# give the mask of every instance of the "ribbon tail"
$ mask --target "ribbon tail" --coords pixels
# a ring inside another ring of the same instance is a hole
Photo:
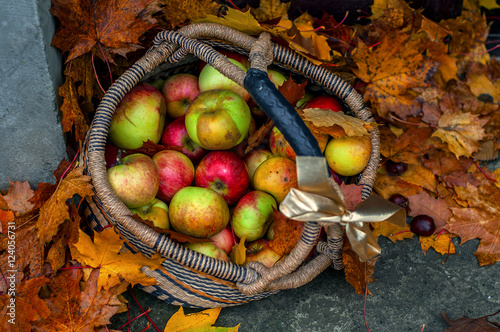
[[[357,222],[351,222],[346,225],[346,234],[353,250],[355,251],[359,258],[361,262],[365,262],[380,254],[381,253],[381,249],[376,239],[372,233],[367,223]]]

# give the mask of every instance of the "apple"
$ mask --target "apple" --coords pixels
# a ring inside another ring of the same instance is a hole
[[[344,136],[332,139],[328,144],[324,153],[326,159],[329,166],[333,171],[342,176],[352,176],[361,172],[366,166],[370,158],[371,150],[371,141],[369,135],[363,136]]]
[[[278,128],[274,126],[270,134],[270,140],[269,144],[271,150],[274,155],[286,157],[295,160],[296,154],[292,147]],[[329,139],[329,135],[313,129],[310,124],[306,123],[314,137],[315,137],[318,143],[321,152],[324,152]]]
[[[269,225],[268,230],[266,233],[266,239],[271,240],[274,238],[274,221]]]
[[[124,96],[117,106],[110,123],[108,134],[109,141],[121,149],[136,149],[141,147],[145,141],[151,140],[155,143],[159,142],[165,125],[166,113],[166,107],[165,100],[161,92],[152,86],[144,83],[139,83],[129,92]]]
[[[213,243],[209,242],[194,242],[192,243],[187,243],[183,244],[185,247],[210,257],[220,260],[229,262],[230,260],[228,254],[221,249],[215,246]]]
[[[185,123],[189,135],[193,141],[208,150],[227,150],[241,143],[248,133],[251,122],[251,115],[250,110],[246,102],[237,94],[229,90],[211,90],[200,93],[191,104],[186,112]]]
[[[126,156],[122,159],[120,165],[115,165],[107,170],[107,174],[108,180],[115,194],[126,204],[128,208],[137,208],[147,204],[155,198],[159,188],[159,179],[158,170],[152,158],[142,153],[137,153]]]
[[[168,205],[164,202],[157,198],[154,198],[152,201],[140,207],[129,209],[134,213],[138,215],[141,219],[146,220],[153,222],[154,226],[164,229],[170,229],[170,225],[168,217]]]
[[[250,100],[250,96],[246,89],[224,75],[212,66],[212,65],[208,64],[204,66],[199,75],[198,82],[200,92],[203,92],[211,90],[220,90],[218,89],[230,90],[236,93],[242,97],[246,101]],[[237,61],[233,59],[227,59],[231,62],[237,66],[245,71],[247,70],[244,65]]]
[[[253,179],[253,186],[256,190],[260,190],[271,194],[276,200],[279,205],[288,193],[291,188],[297,188],[298,184],[296,168],[296,165],[294,161],[288,158],[280,156],[275,156],[266,160],[256,168]]]
[[[106,168],[109,168],[116,165],[121,163],[121,159],[126,156],[126,152],[122,150],[117,147],[117,146],[113,144],[108,142],[105,146],[105,156]]]
[[[218,248],[222,249],[225,253],[229,255],[231,253],[233,246],[237,244],[237,240],[235,235],[232,229],[230,224],[223,229],[223,230],[210,238],[211,242],[212,243]]]
[[[158,169],[159,181],[159,191],[158,189],[157,197],[169,203],[172,198],[179,190],[192,184],[194,177],[195,170],[193,164],[189,158],[181,152],[173,150],[163,150],[156,153],[152,158]]]
[[[196,186],[210,189],[220,194],[229,205],[236,203],[247,191],[249,184],[249,178],[245,163],[242,158],[232,151],[224,150],[222,151],[211,151],[201,160],[196,169],[195,176],[195,182]]]
[[[166,104],[166,112],[171,118],[176,119],[183,117],[185,114],[189,105],[200,92],[198,85],[198,78],[191,74],[181,73],[183,74],[177,74],[170,77],[166,80],[163,86],[162,91]]]
[[[260,164],[269,158],[273,157],[273,153],[269,149],[262,147],[256,147],[247,153],[244,158],[244,161],[247,167],[250,183],[253,183],[253,176],[255,171]]]
[[[169,219],[172,229],[180,233],[191,236],[201,238],[210,238],[223,230],[228,225],[230,217],[229,207],[222,196],[210,189],[191,186],[183,188],[176,193],[172,199],[169,206]]]
[[[270,69],[269,68],[268,73],[269,78],[271,81],[276,87],[277,88],[283,84],[288,79],[283,74],[275,70]]]
[[[315,97],[311,99],[304,105],[303,109],[312,108],[329,109],[335,112],[344,112],[345,108],[343,104],[339,98],[334,96],[328,95],[321,95]]]
[[[304,108],[301,106],[303,106],[310,100],[315,96],[311,93],[312,92],[306,91],[301,99],[297,101],[295,106],[298,108]]]
[[[246,246],[247,250],[246,251],[246,259],[244,265],[251,261],[256,261],[261,263],[265,266],[269,268],[275,265],[275,263],[281,259],[282,257],[272,249],[269,245],[269,240],[265,239],[260,239],[249,243]]]
[[[230,59],[233,59],[237,61],[243,65],[246,69],[250,68],[250,63],[247,57],[241,54],[229,51],[225,49],[223,49],[217,48],[216,50],[223,55]],[[199,73],[204,68],[207,63],[203,61],[200,61],[199,68]]]
[[[262,191],[250,191],[243,196],[238,202],[233,212],[231,222],[235,235],[240,238],[246,235],[246,241],[253,241],[262,238],[266,233],[270,224],[273,220],[273,208],[277,208],[276,200],[269,194]]]
[[[163,132],[161,139],[161,144],[168,148],[169,147],[182,147],[182,152],[195,164],[199,162],[207,153],[209,151],[196,144],[189,136],[185,124],[184,118],[182,117],[171,122],[166,126]]]

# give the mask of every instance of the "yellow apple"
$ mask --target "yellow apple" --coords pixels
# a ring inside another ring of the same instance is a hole
[[[143,206],[136,208],[130,209],[133,213],[137,214],[141,219],[146,220],[153,222],[154,226],[164,229],[170,229],[170,225],[168,215],[168,205],[164,202],[158,199],[159,198],[154,198],[151,202]]]
[[[253,178],[253,187],[257,190],[266,192],[272,195],[276,200],[278,204],[282,202],[292,187],[296,189],[298,185],[297,178],[296,165],[294,161],[288,158],[280,156],[275,156],[266,160],[259,165],[255,171]]]
[[[330,168],[338,174],[342,176],[352,176],[361,172],[366,166],[370,158],[371,150],[371,141],[369,136],[351,136],[353,137],[343,136],[344,137],[334,138],[328,143],[324,153],[325,157]]]

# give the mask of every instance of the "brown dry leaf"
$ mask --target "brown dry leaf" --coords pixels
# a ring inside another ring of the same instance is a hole
[[[469,184],[466,188],[462,187],[455,187],[455,191],[460,200],[468,202],[468,207],[451,207],[453,216],[447,223],[446,229],[450,232],[459,236],[463,244],[464,243],[474,238],[479,238],[480,242],[477,250],[475,254],[479,261],[480,265],[491,265],[500,260],[500,189],[491,182],[479,187],[475,187]]]
[[[151,157],[153,157],[157,152],[168,149],[166,147],[160,144],[157,144],[152,141],[148,139],[145,143],[144,141],[143,144],[140,148],[136,149],[125,149],[125,153],[128,155],[136,153],[140,153],[145,154]],[[170,149],[176,150],[180,152],[182,152],[182,148],[180,147],[171,147]]]
[[[261,0],[259,8],[251,8],[251,12],[256,19],[256,20],[260,22],[267,21],[277,18],[286,17],[288,10],[290,6],[290,3],[284,3],[279,0]]]
[[[362,200],[362,190],[364,186],[362,185],[351,184],[347,185],[346,184],[342,182],[341,186],[340,184],[340,189],[341,189],[344,195],[345,203],[346,206],[349,211],[353,211],[356,207]]]
[[[299,100],[303,98],[305,92],[305,88],[307,84],[307,81],[303,81],[305,82],[299,84],[295,83],[291,77],[289,77],[282,85],[278,87],[279,92],[280,92],[291,105],[295,105]]]
[[[232,262],[238,265],[244,265],[246,258],[246,246],[245,248],[246,235],[244,235],[237,244],[233,246],[230,254],[231,262]]]
[[[151,15],[160,10],[157,0],[136,0],[123,3],[117,0],[107,0],[94,2],[90,0],[52,0],[51,13],[61,21],[61,27],[56,31],[51,44],[64,52],[69,52],[66,62],[78,57],[83,54],[90,52],[113,63],[112,54],[118,54],[125,57],[126,53],[142,48],[138,38],[155,25],[156,21]]]
[[[467,73],[467,84],[470,88],[472,92],[476,97],[480,97],[480,95],[483,99],[486,95],[490,96],[493,100],[493,102],[498,104],[500,101],[500,79],[493,82],[484,74],[475,74]]]
[[[15,217],[14,212],[9,210],[9,211],[4,210],[0,209],[0,226],[1,228],[0,233],[6,234],[8,231],[9,222],[13,222]]]
[[[98,269],[93,270],[90,275],[87,281],[83,280],[84,273],[79,269],[68,269],[70,270],[59,271],[57,275],[47,283],[50,293],[47,299],[42,300],[51,313],[43,319],[33,322],[33,331],[76,331],[93,331],[97,328],[105,325],[110,324],[110,318],[121,309],[122,305],[117,296],[126,290],[127,283],[123,283],[107,289],[100,289],[97,284],[99,273]]]
[[[380,130],[381,154],[386,158],[396,162],[403,162],[409,164],[416,164],[427,151],[426,142],[432,133],[432,129],[426,126],[408,126],[408,128],[403,131],[403,134],[397,137],[388,126],[380,126]]]
[[[288,255],[291,251],[296,245],[300,239],[304,225],[304,223],[299,221],[294,220],[286,217],[278,210],[273,208],[274,231],[274,235],[273,239],[269,242],[269,246],[277,253],[282,256],[284,255]]]
[[[430,169],[427,168],[420,162],[416,164],[410,164],[407,171],[401,175],[400,174],[400,179],[407,182],[421,187],[427,189],[432,192],[437,192],[437,182],[435,176]]]
[[[89,127],[84,117],[78,101],[78,92],[74,81],[71,76],[66,76],[65,82],[59,89],[59,94],[63,99],[63,104],[61,105],[62,119],[61,123],[62,123],[63,132],[71,132],[74,134],[77,141],[84,141],[86,133]]]
[[[209,331],[218,332],[237,332],[239,328],[240,324],[234,327],[227,328],[221,327],[213,327],[220,313],[221,308],[208,309],[198,312],[189,314],[185,314],[182,305],[177,312],[173,314],[167,323],[164,332],[175,332],[202,331],[211,332]]]
[[[499,313],[500,311],[498,311],[492,314],[481,317],[475,318],[469,318],[465,316],[459,318],[455,320],[451,320],[442,310],[442,316],[450,326],[443,332],[498,332],[500,329],[500,324],[497,322],[488,321],[488,317],[493,316]]]
[[[15,214],[19,216],[31,211],[34,206],[34,204],[29,201],[34,195],[34,192],[29,185],[28,181],[22,182],[9,180],[10,186],[7,194],[3,198],[8,205],[11,210],[15,212]]]
[[[440,234],[436,236],[434,235],[423,237],[425,236],[420,236],[420,242],[424,255],[425,255],[430,248],[434,248],[437,252],[443,255],[451,254],[455,254],[455,245],[451,242],[452,236],[451,232],[446,234]]]
[[[468,170],[473,163],[472,159],[463,157],[457,158],[452,152],[439,150],[435,148],[431,148],[422,158],[422,163],[434,173],[438,177],[442,178],[442,180],[448,187],[453,188],[453,186],[466,186],[468,182],[476,186],[480,184],[475,178],[473,174],[468,172]]]
[[[204,239],[190,236],[171,230],[167,229],[160,229],[156,227],[153,227],[156,231],[164,233],[169,235],[170,239],[176,242],[181,243],[189,243],[204,242],[208,242],[212,241],[208,238]],[[153,226],[154,224],[150,222],[149,221],[148,225]],[[140,220],[144,222],[144,220],[140,219]]]
[[[194,21],[207,16],[208,15],[217,15],[217,12],[220,5],[214,1],[210,0],[198,0],[194,1],[178,0],[169,0],[167,1],[163,1],[162,6],[162,11],[164,18],[168,23],[172,29],[183,24]]]
[[[274,126],[274,122],[269,119],[266,119],[268,120],[252,134],[247,140],[248,145],[246,149],[245,150],[245,155],[249,152],[255,147],[261,144],[268,136],[268,135]]]
[[[374,267],[378,257],[373,258],[367,262],[361,262],[358,256],[352,249],[348,241],[344,241],[344,245],[343,249],[342,258],[344,266],[344,269],[346,280],[354,287],[356,294],[361,294],[368,283],[375,281],[373,277]]]
[[[0,324],[0,329],[5,331],[20,332],[31,331],[31,322],[47,318],[50,314],[49,308],[43,300],[39,298],[38,294],[42,286],[43,286],[50,280],[43,276],[42,275],[41,277],[33,278],[26,280],[17,283],[15,289],[15,297],[12,297],[7,293],[0,296],[0,314],[3,318]],[[13,310],[14,316],[8,315],[11,311],[12,305],[11,299],[15,300]],[[4,272],[4,277],[10,277],[10,275]],[[15,324],[9,322],[10,318]]]
[[[119,253],[124,242],[113,228],[108,228],[99,233],[94,233],[94,241],[80,229],[79,234],[79,238],[77,243],[70,243],[70,249],[73,258],[85,266],[89,266],[100,269],[97,287],[99,291],[102,287],[107,290],[121,283],[121,277],[132,285],[138,284],[145,285],[151,285],[156,284],[156,280],[140,271],[141,267],[148,266],[153,270],[162,268],[161,263],[165,260],[156,256],[149,258],[139,253],[125,252]]]
[[[353,117],[341,112],[334,112],[328,109],[312,108],[302,110],[303,117],[306,121],[310,121],[318,131],[328,133],[328,129],[333,126],[337,125],[344,129],[346,136],[360,136],[369,135],[369,131],[366,129],[372,129],[375,125],[369,122],[364,121],[358,118]]]
[[[37,221],[36,225],[40,242],[43,244],[50,242],[57,232],[59,225],[65,221],[70,219],[70,215],[68,209],[67,200],[71,199],[74,195],[78,195],[82,197],[92,196],[94,194],[92,190],[91,177],[87,175],[83,175],[83,167],[76,167],[66,175],[64,179],[60,181],[56,190],[48,200],[43,205],[40,210],[40,216]]]
[[[414,217],[418,215],[427,215],[433,218],[436,228],[436,232],[440,231],[445,227],[447,222],[452,216],[452,214],[447,201],[441,198],[433,197],[426,191],[422,191],[416,195],[408,196],[409,205],[411,209],[409,216]]]
[[[418,194],[422,190],[421,186],[409,183],[402,180],[398,177],[390,176],[384,173],[378,173],[374,185],[374,189],[378,194],[386,199],[388,199],[394,194],[398,193],[406,196]]]
[[[479,150],[479,141],[486,135],[483,127],[489,119],[479,119],[478,115],[470,113],[454,112],[456,113],[444,113],[441,117],[438,124],[438,129],[431,135],[434,137],[438,137],[444,142],[448,143],[449,149],[455,154],[458,159],[461,156],[471,157],[473,153]]]
[[[403,228],[391,223],[385,221],[380,222],[372,223],[373,231],[373,235],[377,238],[381,235],[389,238],[392,242],[396,243],[398,241],[413,237],[415,235],[412,231],[411,233],[409,224],[405,224]]]

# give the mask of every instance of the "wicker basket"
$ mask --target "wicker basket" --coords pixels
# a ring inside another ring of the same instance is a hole
[[[94,229],[98,230],[111,223],[131,245],[130,250],[149,256],[158,251],[165,259],[162,270],[153,270],[143,266],[142,271],[157,280],[157,285],[140,288],[167,302],[188,307],[208,308],[232,306],[260,299],[284,289],[295,288],[307,283],[328,267],[342,268],[341,254],[344,229],[339,223],[328,228],[328,240],[317,244],[318,255],[305,263],[304,259],[315,245],[321,227],[314,221],[306,221],[300,241],[285,259],[269,269],[257,264],[249,264],[244,267],[214,259],[190,250],[132,218],[130,211],[113,192],[107,179],[104,155],[108,130],[112,116],[119,101],[139,82],[177,64],[189,63],[193,57],[211,64],[225,75],[246,88],[262,109],[268,114],[290,143],[298,155],[322,156],[315,140],[301,119],[293,116],[297,114],[267,78],[266,69],[271,63],[291,73],[300,75],[342,99],[356,117],[366,121],[374,121],[359,94],[349,85],[337,76],[290,50],[271,43],[269,35],[264,34],[256,38],[224,26],[207,23],[189,25],[177,31],[160,32],[156,37],[153,46],[109,88],[98,107],[84,145],[81,161],[85,168],[85,172],[91,176],[95,195],[88,199],[87,217]],[[359,177],[358,184],[363,185],[363,200],[370,196],[379,162],[379,132],[371,131],[372,155],[368,165]],[[250,56],[252,67],[246,74],[213,49],[215,46],[224,48]],[[279,114],[270,115],[269,107],[287,113],[286,117]],[[336,191],[341,191],[334,181],[329,181]],[[260,78],[249,78],[253,74]]]

